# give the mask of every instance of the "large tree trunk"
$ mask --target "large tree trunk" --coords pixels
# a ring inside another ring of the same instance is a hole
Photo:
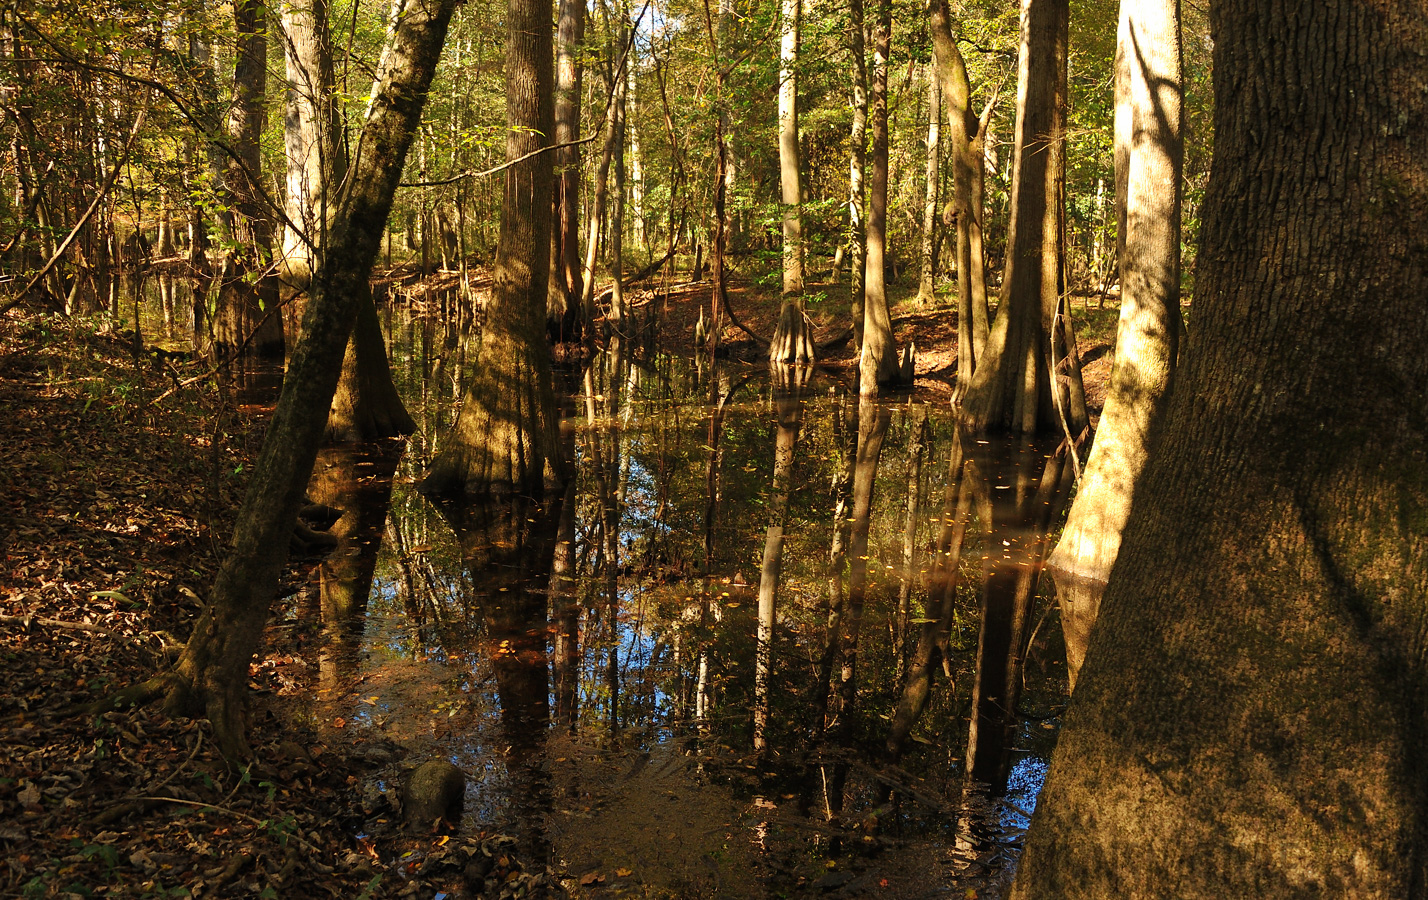
[[[1424,636],[1428,631],[1428,324],[1428,92],[1428,19],[1419,0],[1300,3],[1292,19],[1270,0],[1223,0],[1213,6],[1216,144],[1199,258],[1195,337],[1178,368],[1161,441],[1143,477],[1012,892],[1018,898],[1422,897],[1428,881],[1428,774],[1422,749],[1428,721]]]
[[[972,115],[970,101],[971,87],[964,60],[952,36],[946,0],[930,0],[929,9],[935,64],[948,110],[949,142],[953,165],[953,201],[957,238],[958,324],[957,384],[954,393],[955,399],[962,399],[970,387],[974,372],[985,351],[989,333],[989,314],[986,287],[983,241],[984,123],[990,116],[996,97],[989,100],[981,121]]]
[[[334,215],[327,252],[313,285],[302,332],[236,523],[232,546],[221,566],[205,608],[172,676],[144,685],[127,696],[146,696],[171,687],[174,702],[192,696],[205,704],[219,746],[230,760],[249,756],[242,713],[250,662],[258,647],[286,557],[288,542],[313,464],[339,374],[341,361],[360,293],[367,284],[406,155],[442,46],[456,0],[394,2],[393,28],[380,63],[358,155]]]
[[[1102,594],[1131,511],[1136,484],[1154,449],[1176,358],[1179,327],[1181,173],[1183,154],[1181,135],[1181,56],[1178,0],[1122,0],[1116,63],[1116,163],[1126,171],[1116,179],[1127,187],[1117,199],[1118,234],[1122,235],[1120,265],[1121,303],[1115,361],[1105,406],[1085,474],[1062,536],[1047,565],[1056,582],[1067,649],[1067,670],[1073,689]]]
[[[265,7],[256,0],[240,0],[233,7],[237,36],[232,101],[226,126],[229,147],[224,182],[231,195],[232,207],[226,237],[234,244],[223,260],[216,318],[210,352],[222,358],[243,355],[282,359],[285,349],[276,278],[261,273],[267,269],[272,251],[273,224],[263,198],[263,171],[260,141],[265,126],[267,25]]]
[[[1080,432],[1086,425],[1084,394],[1064,312],[1064,199],[1068,0],[1023,0],[1022,7],[1012,206],[1006,266],[998,312],[983,358],[979,359],[963,403],[964,421],[975,430],[998,428],[1023,433]],[[1051,369],[1058,371],[1054,390]]]
[[[544,332],[549,251],[553,167],[550,153],[541,153],[506,169],[501,225],[492,289],[481,336],[480,357],[455,427],[424,482],[424,490],[435,493],[518,493],[540,496],[546,481],[560,482],[560,462],[553,380]],[[508,13],[506,54],[507,160],[515,161],[549,144],[553,128],[552,17],[551,0],[514,0]]]
[[[891,0],[879,0],[879,16],[874,38],[874,67],[872,87],[873,165],[870,204],[866,233],[866,258],[862,356],[860,364],[860,394],[875,395],[880,387],[895,382],[898,376],[898,359],[893,337],[886,290],[886,260],[888,167],[889,163],[888,100],[888,64],[892,30]]]

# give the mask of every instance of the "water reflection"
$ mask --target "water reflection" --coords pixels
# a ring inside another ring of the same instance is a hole
[[[1069,466],[1052,446],[966,438],[945,406],[861,400],[828,374],[697,364],[614,340],[567,380],[562,436],[573,476],[562,496],[490,507],[434,506],[414,488],[454,417],[474,331],[389,307],[382,310],[397,384],[419,427],[402,458],[376,461],[354,448],[325,455],[312,485],[312,498],[354,514],[352,535],[315,573],[307,612],[326,629],[311,696],[311,720],[330,742],[397,741],[419,758],[448,757],[469,774],[468,824],[516,833],[529,852],[578,874],[628,869],[648,895],[922,895],[935,885],[984,888],[1017,841],[1034,801],[1065,695],[1057,625],[1037,591],[1041,564],[1071,487]]]

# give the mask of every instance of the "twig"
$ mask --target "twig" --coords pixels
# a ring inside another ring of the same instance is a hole
[[[464,172],[441,180],[413,182],[401,182],[399,186],[404,188],[444,186],[468,178],[479,178],[492,175],[549,151],[582,145],[597,140],[598,134],[583,139],[545,146],[491,168],[477,172]]]

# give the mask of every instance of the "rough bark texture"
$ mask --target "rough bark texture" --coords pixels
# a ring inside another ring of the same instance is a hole
[[[506,169],[501,227],[493,276],[494,283],[481,336],[480,359],[471,379],[458,421],[424,483],[424,490],[436,493],[505,493],[542,494],[546,480],[559,481],[558,414],[544,329],[549,262],[550,212],[553,170],[550,154],[542,153]],[[506,48],[507,160],[516,160],[549,144],[553,128],[552,17],[551,0],[515,0],[508,11]]]
[[[979,359],[963,402],[964,420],[974,430],[1001,429],[1024,433],[1061,432],[1063,411],[1073,433],[1085,426],[1084,395],[1073,353],[1066,373],[1058,372],[1055,398],[1049,371],[1066,359],[1065,320],[1060,314],[1063,286],[1066,77],[1069,4],[1066,0],[1023,0],[1022,5],[1012,204],[1006,265],[997,317],[989,336],[985,356]]]
[[[249,664],[259,644],[286,554],[288,541],[312,466],[335,388],[358,297],[367,283],[406,156],[442,46],[456,0],[399,0],[394,6],[394,31],[380,60],[372,101],[349,179],[334,217],[328,251],[305,314],[302,336],[293,354],[281,394],[235,525],[233,544],[218,573],[209,600],[175,669],[179,695],[191,689],[206,706],[220,747],[230,759],[248,756],[242,714]]]
[[[1109,577],[1132,506],[1135,487],[1155,447],[1177,353],[1179,327],[1181,173],[1184,147],[1181,138],[1181,56],[1178,0],[1122,0],[1116,64],[1116,163],[1127,171],[1116,179],[1127,187],[1117,200],[1121,252],[1120,265],[1121,302],[1115,363],[1104,409],[1084,476],[1061,539],[1046,565],[1056,582],[1067,649],[1068,676],[1073,689],[1106,582]]]
[[[1199,259],[1195,337],[1178,368],[1162,439],[1127,528],[1018,873],[1014,897],[1421,898],[1428,889],[1425,636],[1428,632],[1428,341],[1428,70],[1428,17],[1420,0],[1302,3],[1291,18],[1271,0],[1225,0],[1213,6],[1216,143]]]
[[[876,394],[880,386],[896,382],[898,375],[898,357],[893,339],[886,289],[886,237],[889,139],[888,130],[888,63],[892,31],[891,0],[880,0],[878,23],[875,30],[874,67],[872,90],[873,168],[866,238],[867,243],[862,354],[860,365],[860,393],[864,395]]]

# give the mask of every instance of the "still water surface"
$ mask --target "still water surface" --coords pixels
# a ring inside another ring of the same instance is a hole
[[[722,361],[716,370],[645,347],[607,347],[582,370],[559,373],[570,481],[564,495],[490,505],[432,503],[416,485],[447,434],[474,349],[461,335],[399,309],[383,310],[397,383],[421,430],[406,442],[327,448],[318,463],[309,494],[346,512],[333,529],[342,539],[285,612],[292,622],[323,622],[306,663],[305,715],[326,742],[404,749],[405,763],[374,761],[370,792],[389,787],[403,764],[447,758],[469,775],[465,828],[514,834],[527,854],[578,875],[600,875],[599,889],[620,896],[996,896],[1011,868],[1039,790],[1065,699],[1064,656],[1054,606],[1036,592],[1040,566],[1071,489],[1069,465],[1050,446],[960,436],[950,407],[896,399],[864,406],[836,375],[817,371],[779,372]],[[144,327],[183,335],[158,303]]]

